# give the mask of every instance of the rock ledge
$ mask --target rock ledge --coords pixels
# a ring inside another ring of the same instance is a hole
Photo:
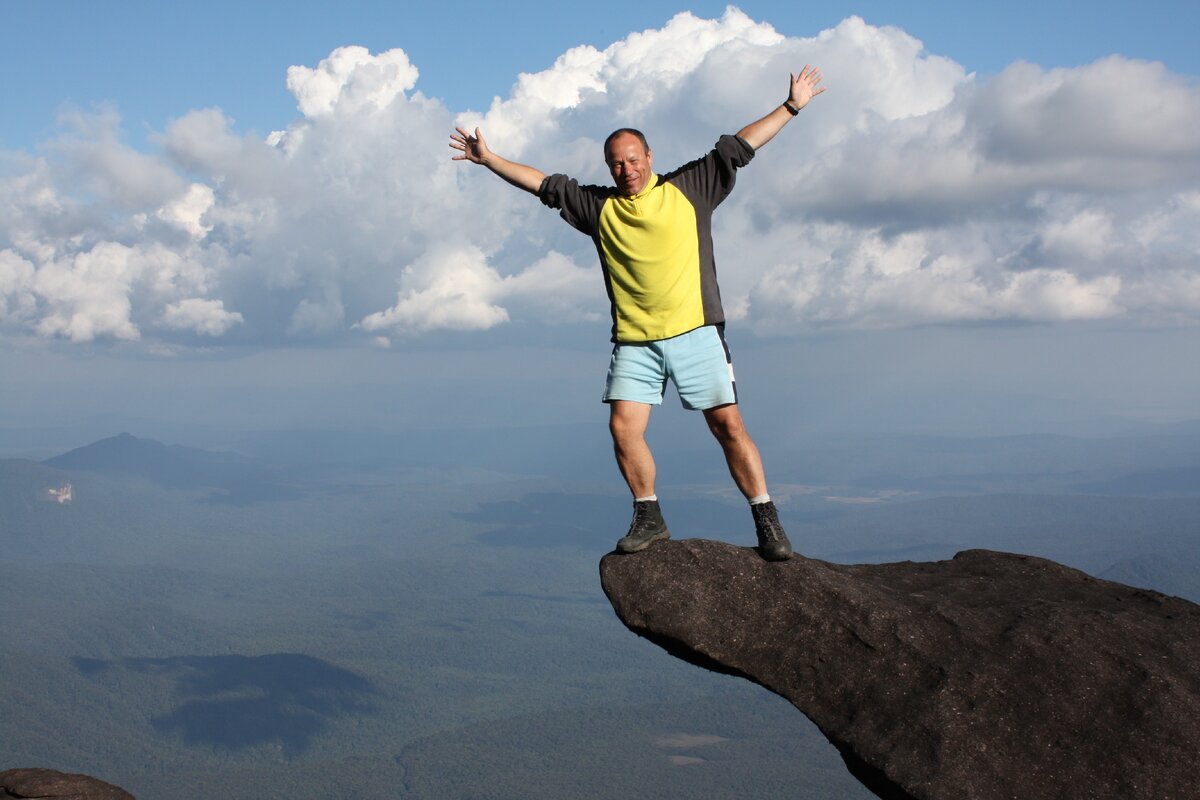
[[[1200,744],[1200,605],[1102,580],[1045,559],[980,550],[964,551],[947,562],[839,565],[798,557],[778,565],[762,561],[753,550],[705,540],[664,541],[632,556],[608,555],[600,563],[602,585],[620,619],[631,629],[680,658],[706,668],[745,677],[788,699],[814,722],[841,753],[850,771],[881,798],[907,800],[1102,798],[1126,800],[1196,797]]]
[[[0,772],[0,799],[21,798],[27,800],[135,800],[134,796],[115,786],[83,774],[68,774],[49,769],[35,768],[22,768]]]

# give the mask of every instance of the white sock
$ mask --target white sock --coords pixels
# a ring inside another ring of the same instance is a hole
[[[770,495],[765,493],[765,494],[758,495],[749,499],[749,505],[756,505],[769,502],[771,501]]]
[[[652,495],[644,497],[639,497],[635,498],[635,502],[653,501],[657,501],[657,497],[656,494],[652,494]]]

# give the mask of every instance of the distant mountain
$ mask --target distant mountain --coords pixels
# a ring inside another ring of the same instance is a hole
[[[262,480],[266,471],[262,465],[243,456],[209,451],[177,445],[167,445],[151,439],[138,438],[128,433],[123,433],[42,461],[43,464],[62,470],[80,470],[100,473],[135,476],[168,488],[218,487],[225,488]]]

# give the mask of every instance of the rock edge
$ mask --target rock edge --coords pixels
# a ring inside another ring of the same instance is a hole
[[[841,753],[850,771],[880,798],[904,800],[1103,798],[1129,800],[1194,797],[1200,752],[1200,607],[1187,601],[1102,580],[1045,559],[983,550],[965,551],[944,562],[840,565],[800,557],[778,564],[765,563],[753,550],[707,540],[674,540],[627,557],[611,553],[600,561],[601,582],[619,618],[632,630],[680,658],[708,669],[745,677],[788,699],[816,724]]]

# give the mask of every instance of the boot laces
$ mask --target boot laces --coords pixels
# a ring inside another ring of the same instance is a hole
[[[631,532],[639,531],[643,529],[651,526],[652,518],[650,507],[648,503],[636,503],[635,501],[633,518],[630,527]]]
[[[763,540],[773,542],[782,541],[782,529],[777,516],[769,506],[762,508],[754,507],[757,532]]]

